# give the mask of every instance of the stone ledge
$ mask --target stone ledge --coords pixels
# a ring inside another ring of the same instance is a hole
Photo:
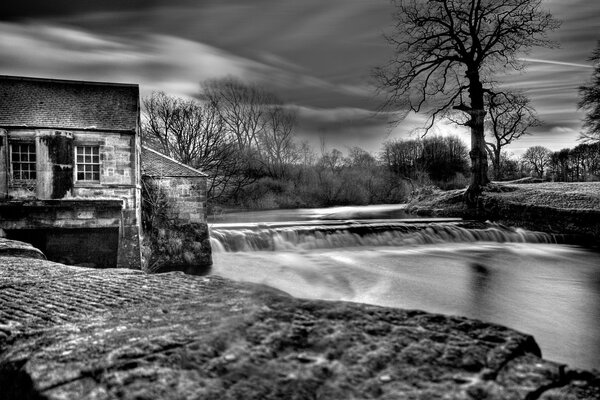
[[[4,237],[0,236],[0,257],[7,256],[27,258],[34,259],[45,260],[46,258],[44,254],[38,249],[27,243],[22,242],[3,238]],[[0,234],[2,231],[0,228]],[[0,264],[1,269],[2,264]]]
[[[0,202],[0,206],[4,208],[17,208],[21,207],[36,208],[72,208],[87,207],[122,208],[123,200],[118,198],[103,198],[100,197],[96,198],[80,198],[51,200],[9,200]]]
[[[174,273],[151,275],[129,270],[97,270],[65,266],[41,260],[6,257],[0,259],[0,393],[8,400],[26,397],[37,399],[131,399],[135,398],[192,399],[394,399],[399,398],[422,399],[597,399],[600,395],[598,376],[591,373],[567,370],[564,366],[540,359],[539,349],[532,337],[506,328],[469,319],[350,303],[301,300],[263,286],[232,282],[216,276],[200,277]]]

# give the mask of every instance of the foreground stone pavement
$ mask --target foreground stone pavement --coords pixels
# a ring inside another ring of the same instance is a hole
[[[0,399],[7,399],[433,399],[600,399],[599,376],[583,371],[575,371],[540,358],[539,349],[533,338],[506,328],[468,319],[349,303],[300,300],[266,287],[232,282],[215,276],[202,277],[173,273],[154,275],[123,269],[99,270],[65,266],[43,260],[0,256]]]

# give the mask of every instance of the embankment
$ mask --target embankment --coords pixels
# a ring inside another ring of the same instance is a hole
[[[594,373],[574,370],[542,359],[533,337],[506,328],[469,319],[350,303],[301,300],[263,286],[237,283],[214,276],[189,276],[179,272],[151,275],[138,271],[119,269],[101,270],[67,266],[38,259],[18,257],[0,255],[0,392],[2,399],[307,399],[390,399],[400,398],[423,399],[447,398],[466,399],[600,399],[600,380]]]
[[[479,209],[475,212],[467,209],[462,201],[464,190],[434,193],[414,200],[407,209],[408,212],[419,215],[458,217],[489,220],[507,225],[551,233],[581,235],[583,241],[593,241],[593,245],[600,246],[600,181],[591,183],[510,183],[492,184],[485,188],[479,200]]]

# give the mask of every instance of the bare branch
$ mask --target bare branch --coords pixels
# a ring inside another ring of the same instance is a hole
[[[385,65],[374,71],[380,87],[387,95],[383,109],[406,109],[416,112],[426,111],[430,116],[424,128],[425,134],[431,129],[439,117],[450,116],[450,120],[471,127],[471,155],[473,176],[471,186],[475,188],[487,183],[487,152],[484,137],[484,124],[487,111],[484,96],[493,94],[492,74],[502,68],[523,68],[517,56],[521,52],[526,52],[534,46],[551,46],[552,42],[547,39],[546,32],[557,28],[559,24],[551,15],[541,9],[542,0],[394,0],[396,25],[394,32],[385,38],[394,50],[394,57]],[[514,140],[523,133],[528,107],[521,109],[500,136],[503,142]],[[506,113],[502,112],[493,119],[506,118]],[[454,117],[453,111],[462,112],[464,116]]]

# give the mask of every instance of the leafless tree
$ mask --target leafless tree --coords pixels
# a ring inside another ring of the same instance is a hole
[[[227,131],[235,137],[240,150],[255,149],[259,144],[259,135],[265,128],[267,121],[266,114],[269,106],[278,102],[273,95],[256,86],[250,85],[233,78],[223,78],[225,79],[209,80],[202,84],[201,98],[212,104],[218,109]]]
[[[394,49],[394,56],[388,64],[375,70],[375,75],[381,88],[387,92],[386,108],[409,107],[413,112],[428,111],[431,115],[426,129],[431,128],[439,117],[451,110],[461,111],[469,117],[467,123],[471,131],[471,182],[466,197],[467,203],[474,204],[482,186],[488,183],[487,168],[487,155],[484,130],[486,112],[484,96],[493,90],[493,73],[503,69],[521,69],[523,65],[518,55],[534,46],[548,46],[552,44],[545,35],[546,31],[557,28],[559,24],[551,15],[541,9],[541,0],[393,0],[396,8],[394,32],[386,37]]]
[[[163,153],[174,158],[183,163],[201,169],[212,169],[214,164],[222,161],[228,153],[230,145],[227,137],[224,133],[224,124],[215,107],[210,104],[202,104],[194,100],[190,100],[169,96],[162,92],[156,92],[143,100],[144,110],[143,139],[145,143],[158,147]]]
[[[492,161],[494,179],[500,179],[502,173],[501,169],[502,163],[501,157],[503,149],[509,144],[526,134],[531,127],[539,126],[540,122],[537,118],[533,109],[530,105],[529,99],[523,95],[509,92],[505,92],[487,96],[488,110],[486,121],[487,141],[486,140],[487,149]]]
[[[259,140],[259,152],[261,160],[270,176],[274,178],[280,178],[284,177],[287,166],[300,160],[301,156],[298,147],[294,141],[294,130],[296,123],[296,115],[294,111],[281,105],[274,105],[269,107],[265,114],[265,123],[264,127],[258,136]]]
[[[304,167],[312,166],[315,162],[316,156],[310,144],[307,140],[303,140],[305,141],[300,142],[299,149],[300,159],[303,166]]]
[[[522,157],[523,161],[528,165],[533,168],[534,173],[540,178],[544,178],[545,168],[550,164],[551,160],[551,156],[552,152],[548,148],[541,146],[533,146],[526,150]]]
[[[598,46],[590,58],[590,59],[594,64],[594,71],[591,80],[588,85],[582,86],[579,89],[581,98],[578,106],[586,111],[586,115],[584,121],[584,127],[587,130],[581,134],[582,139],[589,141],[600,141],[600,40]]]
[[[365,168],[365,169],[377,166],[378,163],[376,159],[372,154],[365,150],[359,147],[355,146],[348,149],[348,157],[346,158],[346,162],[347,166],[352,167]]]
[[[433,136],[423,139],[423,150],[420,158],[419,163],[432,181],[437,182],[446,182],[460,174],[463,176],[468,173],[468,150],[465,144],[458,137],[450,136],[440,137],[442,136]]]
[[[557,152],[551,153],[550,172],[554,181],[586,181],[590,180],[595,181],[600,177],[600,141],[591,143],[583,143],[571,149],[567,148],[561,150]]]
[[[342,168],[344,164],[344,160],[343,153],[337,149],[333,148],[332,151],[326,153],[319,159],[318,166],[322,169],[331,170],[329,171],[334,172]]]
[[[144,143],[185,164],[203,171],[209,174],[208,187],[208,197],[213,200],[228,195],[241,186],[241,172],[244,166],[240,164],[239,152],[235,140],[226,131],[224,122],[214,104],[201,102],[166,95],[165,93],[158,92],[143,100],[144,110],[144,115],[142,127],[142,139]]]
[[[423,143],[419,140],[391,140],[385,142],[379,157],[384,165],[393,173],[410,181],[416,177],[416,172],[423,167],[419,164],[423,150]]]

